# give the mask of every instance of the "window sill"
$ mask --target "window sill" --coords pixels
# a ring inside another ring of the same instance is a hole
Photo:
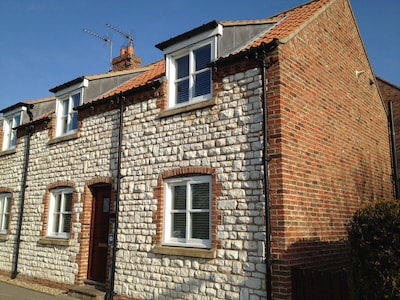
[[[208,249],[192,248],[176,247],[168,246],[156,245],[153,250],[154,253],[159,254],[175,255],[179,256],[192,257],[206,258],[211,259],[216,258],[216,253],[215,249]]]
[[[199,109],[215,105],[216,104],[216,100],[217,99],[213,98],[212,99],[191,104],[184,105],[182,106],[169,108],[160,112],[159,114],[159,118],[166,117],[181,113]]]
[[[0,242],[4,242],[8,240],[8,235],[4,233],[0,233]]]
[[[0,156],[4,156],[14,154],[17,152],[16,149],[17,148],[13,148],[11,149],[0,151]]]
[[[54,138],[48,141],[49,146],[50,145],[58,143],[75,139],[79,138],[79,136],[78,132],[70,134]]]
[[[39,241],[40,244],[51,245],[68,246],[70,245],[70,240],[68,239],[61,239],[55,238],[43,237],[45,238],[40,238]]]

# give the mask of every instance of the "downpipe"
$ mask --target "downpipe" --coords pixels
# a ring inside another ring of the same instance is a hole
[[[268,64],[266,61],[267,51],[261,50],[254,52],[254,60],[259,63],[259,66],[261,70],[262,90],[263,119],[263,131],[264,135],[263,142],[263,166],[264,170],[263,175],[265,202],[265,216],[266,232],[265,253],[266,275],[266,282],[267,300],[273,300],[272,289],[272,269],[271,246],[271,220],[269,182],[269,162],[270,160],[268,156],[268,111],[266,77],[266,70],[275,62],[271,60]],[[279,43],[276,39],[276,42],[268,52],[272,51]]]
[[[33,130],[34,126],[29,124],[26,128],[27,130],[27,134],[24,152],[24,163],[22,176],[20,196],[20,203],[18,223],[16,234],[16,240],[15,245],[13,262],[11,274],[11,279],[15,279],[18,274],[18,265],[20,249],[21,239],[21,235],[23,219],[24,206],[25,198],[25,193],[27,186],[27,177],[29,161],[30,151],[30,143]],[[33,105],[27,107],[27,114],[29,115],[30,123],[33,119],[33,116],[31,110],[33,107]]]
[[[105,296],[105,300],[112,300],[115,294],[114,291],[115,278],[116,262],[117,247],[118,229],[119,205],[120,191],[120,186],[122,177],[121,174],[121,162],[122,146],[122,142],[123,118],[123,114],[125,110],[125,97],[120,95],[117,99],[117,103],[119,106],[119,117],[118,140],[117,165],[116,191],[115,208],[115,217],[113,229],[112,234],[113,238],[112,245],[112,258],[110,270],[110,284],[107,292]]]

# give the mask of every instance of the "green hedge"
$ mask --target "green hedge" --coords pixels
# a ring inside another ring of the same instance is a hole
[[[354,215],[348,232],[351,251],[352,269],[352,285],[356,299],[400,299],[400,200],[386,200],[372,203],[368,206],[357,211]]]

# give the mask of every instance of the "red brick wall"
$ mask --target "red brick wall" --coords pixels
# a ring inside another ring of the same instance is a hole
[[[346,227],[354,211],[371,200],[394,197],[391,175],[390,151],[386,113],[375,84],[369,84],[373,76],[347,0],[338,0],[294,37],[280,46],[274,55],[278,61],[268,71],[269,155],[272,159],[270,163],[270,183],[272,211],[272,225],[273,291],[274,299],[290,299],[291,287],[291,265],[302,265],[317,268],[339,267],[347,262]],[[358,78],[355,74],[355,70],[366,70]]]

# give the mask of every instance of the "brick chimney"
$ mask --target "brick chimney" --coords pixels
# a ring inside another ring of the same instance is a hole
[[[120,56],[117,57],[112,60],[112,71],[116,71],[131,70],[137,68],[141,66],[141,58],[135,55],[134,54],[134,48],[131,44],[126,47],[127,48],[123,47],[120,49]]]

